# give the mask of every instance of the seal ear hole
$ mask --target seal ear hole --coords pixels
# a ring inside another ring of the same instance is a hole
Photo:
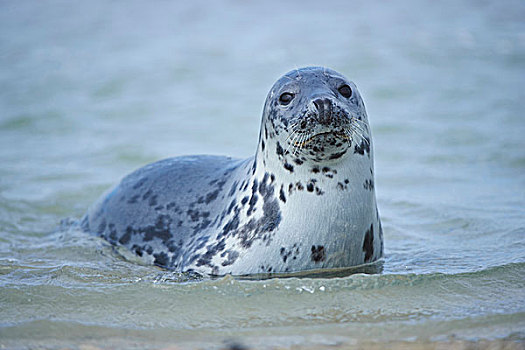
[[[294,96],[294,94],[286,92],[282,94],[281,94],[279,98],[279,101],[281,105],[287,105],[293,100]]]
[[[346,98],[350,98],[352,95],[352,90],[348,85],[344,84],[338,88],[339,93],[344,97]]]

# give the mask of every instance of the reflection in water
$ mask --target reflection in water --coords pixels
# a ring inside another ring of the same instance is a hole
[[[275,278],[316,278],[320,279],[341,278],[347,277],[356,274],[378,274],[382,273],[384,263],[383,259],[372,263],[353,267],[343,268],[323,269],[302,271],[291,273],[278,273],[258,274],[239,276],[236,278],[248,280],[261,280]]]

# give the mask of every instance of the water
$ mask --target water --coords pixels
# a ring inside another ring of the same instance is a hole
[[[172,346],[210,348],[233,346],[314,348],[351,345],[400,347],[452,345],[505,346],[522,348],[525,337],[525,104],[525,5],[519,1],[492,2],[472,1],[366,3],[338,1],[281,3],[205,2],[79,2],[38,1],[0,3],[0,325],[0,348],[160,348]],[[105,242],[70,228],[57,229],[62,218],[81,218],[88,206],[120,177],[149,162],[176,155],[206,153],[248,157],[255,151],[261,112],[267,90],[279,76],[292,68],[312,64],[332,67],[356,81],[364,98],[372,126],[376,155],[376,189],[385,236],[385,254],[381,274],[354,274],[343,278],[326,276],[241,280],[228,277],[195,281],[122,257]]]

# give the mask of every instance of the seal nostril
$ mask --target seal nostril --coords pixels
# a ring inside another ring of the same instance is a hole
[[[322,111],[320,110],[323,109],[324,101],[322,99],[318,98],[313,101],[313,103],[318,111]]]
[[[324,101],[325,108],[326,112],[325,113],[328,120],[329,118],[329,122],[331,121],[333,112],[333,105],[331,100],[327,98]]]
[[[317,110],[317,117],[320,123],[327,124],[331,123],[332,117],[332,101],[328,98],[318,98],[312,101],[312,102],[315,106]]]

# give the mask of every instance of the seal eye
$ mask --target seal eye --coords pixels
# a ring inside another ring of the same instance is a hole
[[[350,98],[352,95],[352,89],[346,84],[339,87],[338,90],[341,95],[346,98]]]
[[[286,93],[281,94],[279,98],[279,100],[280,104],[285,105],[287,105],[293,100],[294,96],[292,93],[284,92]]]

